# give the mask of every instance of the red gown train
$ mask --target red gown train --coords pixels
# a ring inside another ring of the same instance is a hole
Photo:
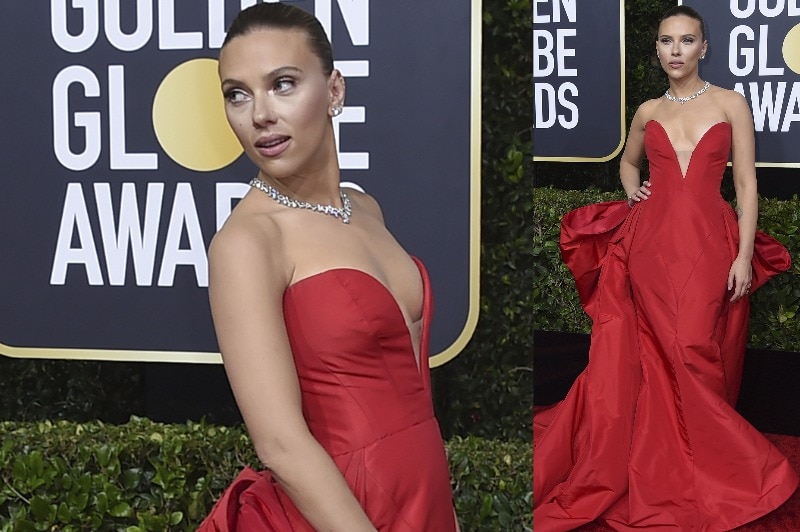
[[[712,126],[697,143],[684,176],[666,131],[658,121],[649,121],[645,127],[645,147],[650,166],[651,197],[630,209],[625,202],[609,202],[587,206],[568,213],[562,221],[561,254],[574,276],[583,307],[593,320],[589,363],[563,401],[534,415],[534,529],[538,532],[567,531],[598,518],[616,530],[723,531],[752,521],[782,504],[795,490],[799,479],[785,458],[753,427],[734,410],[741,377],[750,305],[746,297],[732,304],[726,285],[730,266],[738,251],[737,216],[718,191],[731,148],[731,126],[723,122]],[[789,266],[789,254],[780,243],[759,231],[754,246],[752,291]]]
[[[284,292],[283,311],[302,391],[303,414],[313,435],[331,456],[376,529],[383,532],[455,531],[455,524],[448,467],[442,438],[433,411],[427,361],[428,329],[432,308],[429,280],[423,265],[417,261],[424,284],[423,323],[421,345],[422,368],[417,368],[411,338],[402,313],[391,293],[376,279],[359,270],[344,268],[329,270],[297,282]],[[235,479],[198,530],[205,532],[281,532],[314,530],[267,471],[257,472],[248,467]]]

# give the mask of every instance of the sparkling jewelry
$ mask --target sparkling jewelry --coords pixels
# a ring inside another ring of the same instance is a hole
[[[270,185],[264,182],[255,176],[249,183],[249,185],[262,191],[279,204],[291,208],[305,209],[332,216],[336,218],[340,218],[344,224],[349,224],[352,213],[352,208],[350,199],[341,187],[339,193],[343,205],[341,208],[330,205],[314,204],[304,201],[291,198],[281,193]]]
[[[332,113],[333,117],[335,117],[339,116],[342,112],[343,110],[341,106],[336,106],[332,108]]]
[[[676,97],[672,95],[668,88],[664,95],[668,100],[680,103],[682,105],[689,101],[698,97],[704,93],[710,86],[710,84],[707,80],[704,85],[700,90],[693,94],[689,96],[685,97]]]

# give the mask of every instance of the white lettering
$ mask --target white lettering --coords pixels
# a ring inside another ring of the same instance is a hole
[[[340,124],[345,123],[366,123],[366,108],[362,106],[344,106],[342,114],[333,120],[333,124],[336,144],[338,152],[340,140]],[[370,69],[369,61],[365,60],[354,60],[350,61],[335,61],[334,67],[340,71],[345,78],[362,77],[369,77]],[[369,152],[339,152],[338,156],[341,169],[369,169]]]
[[[558,29],[556,40],[558,53],[557,57],[558,67],[558,75],[566,77],[573,76],[577,76],[577,68],[566,68],[564,60],[567,56],[575,57],[575,48],[567,48],[564,41],[566,37],[573,37],[577,34],[576,29],[572,29]]]
[[[151,286],[152,282],[159,223],[164,187],[164,183],[148,183],[143,232],[140,225],[138,203],[134,183],[123,183],[120,202],[118,230],[115,229],[115,224],[109,183],[95,183],[94,188],[109,282],[113,286],[121,286],[125,284],[129,246],[132,254],[137,286]]]
[[[369,44],[369,0],[337,0],[338,5],[353,46],[364,46]],[[333,41],[331,20],[332,16],[332,4],[333,0],[316,0],[314,4],[315,15],[325,30],[330,40]]]
[[[538,30],[534,29],[533,32],[534,78],[539,77],[546,77],[552,74],[555,68],[555,59],[553,54],[554,42],[551,32],[546,30]],[[539,43],[543,41],[543,45]],[[544,61],[544,66],[541,65]]]
[[[175,274],[177,265],[186,265],[194,267],[197,285],[203,287],[208,286],[208,268],[204,242],[190,183],[178,183],[176,189],[158,281],[158,286],[173,286]],[[181,249],[180,245],[184,227],[185,227],[189,245],[189,249]]]
[[[741,19],[749,18],[755,11],[756,3],[755,5],[755,0],[747,0],[747,3],[745,9],[741,9],[739,6],[741,0],[730,0],[730,10],[734,17]]]
[[[345,123],[360,123],[362,124],[366,122],[366,109],[362,106],[348,106],[343,108],[343,112],[338,117],[333,120],[334,131],[339,163],[342,169],[369,169],[369,152],[343,152],[339,150],[340,124]]]
[[[68,264],[79,264],[84,266],[86,271],[89,285],[103,285],[103,280],[82,188],[79,183],[69,183],[67,189],[56,246],[50,281],[50,285],[65,285]],[[76,228],[80,245],[76,248],[72,248],[72,238]]]
[[[576,56],[574,48],[567,48],[565,38],[576,36],[577,32],[575,28],[558,28],[555,39],[549,30],[533,30],[534,77],[545,77],[551,75],[556,70],[558,76],[566,77],[577,76],[577,68],[566,68],[565,57],[572,57]]]
[[[577,126],[579,119],[579,108],[565,96],[568,91],[573,97],[578,97],[578,87],[574,84],[570,82],[566,82],[561,85],[558,92],[559,103],[564,107],[571,110],[571,119],[567,120],[563,114],[559,114],[558,119],[561,126],[566,129],[571,129]]]
[[[763,16],[769,18],[773,18],[779,16],[783,11],[785,7],[785,0],[775,0],[776,4],[774,8],[769,8],[767,4],[767,0],[759,0],[759,10]]]
[[[556,103],[556,92],[553,86],[547,83],[535,83],[534,88],[535,128],[542,129],[546,129],[552,127],[555,123],[557,118]]]
[[[780,76],[785,72],[783,67],[767,67],[768,53],[768,35],[769,25],[760,25],[759,42],[759,76],[772,76],[770,75]]]
[[[109,119],[110,139],[109,143],[110,155],[110,168],[116,170],[129,169],[154,170],[158,168],[158,158],[156,153],[128,153],[126,149],[125,108],[124,67],[120,65],[109,65],[108,69],[109,85]]]
[[[729,70],[733,75],[741,77],[749,74],[754,70],[755,54],[753,47],[741,47],[739,44],[739,37],[743,35],[747,41],[755,41],[755,35],[753,31],[750,27],[743,25],[738,25],[731,31],[729,45]],[[737,60],[739,56],[744,57],[744,65],[740,67]]]
[[[67,0],[51,0],[51,33],[55,42],[62,50],[73,53],[80,53],[90,48],[95,42],[98,36],[99,30],[98,0],[72,0],[73,9],[80,9],[82,13],[81,32],[77,35],[70,34],[67,29]]]
[[[158,0],[159,33],[159,50],[186,50],[201,49],[203,46],[203,37],[201,32],[177,32],[175,29],[175,0]]]
[[[120,0],[105,0],[104,7],[104,25],[107,38],[110,44],[121,51],[134,51],[143,47],[150,39],[152,35],[153,13],[151,0],[136,0],[137,25],[135,32],[126,35],[121,29]]]
[[[245,183],[232,183],[218,182],[216,185],[216,230],[219,231],[229,216],[233,208],[233,200],[237,200],[243,197],[251,187]]]
[[[58,73],[53,83],[52,93],[53,111],[53,134],[54,152],[59,162],[65,167],[71,170],[78,171],[86,170],[96,163],[99,157],[101,148],[100,113],[84,111],[74,113],[73,120],[74,127],[83,129],[84,150],[79,153],[74,153],[70,146],[69,101],[69,87],[74,83],[80,84],[84,90],[84,97],[98,97],[100,93],[100,86],[97,78],[88,68],[78,65],[73,65],[65,68]]]
[[[800,82],[794,82],[792,85],[792,90],[787,105],[781,129],[782,132],[789,132],[790,127],[793,122],[800,122]]]
[[[533,8],[534,12],[534,24],[551,23],[551,18],[549,15],[539,14],[537,4],[542,3],[552,3],[552,18],[552,22],[557,23],[561,22],[561,11],[563,10],[568,21],[572,23],[576,23],[577,17],[576,0],[534,0]]]
[[[221,48],[223,42],[226,35],[225,26],[225,0],[209,0],[208,5],[208,44],[209,48],[214,49]]]
[[[764,130],[765,119],[769,119],[769,130],[774,132],[778,130],[782,104],[786,87],[786,82],[782,81],[777,83],[777,92],[773,99],[772,82],[768,82],[764,83],[763,94],[759,95],[758,82],[750,82],[749,85],[755,129],[760,132]]]
[[[551,0],[533,0],[533,24],[546,24],[550,23],[551,19],[549,15],[539,14],[538,4],[543,3],[547,3]]]

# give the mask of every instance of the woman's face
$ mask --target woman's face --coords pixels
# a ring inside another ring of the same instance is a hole
[[[662,67],[671,79],[680,79],[696,71],[700,57],[706,53],[707,42],[703,39],[701,25],[698,20],[684,15],[677,15],[664,19],[661,23],[656,44],[656,50]]]
[[[342,105],[344,94],[343,80],[337,70],[328,77],[324,74],[320,60],[311,50],[306,34],[302,30],[258,29],[232,39],[220,52],[219,71],[227,118],[234,132],[248,155],[264,174],[275,179],[281,179],[292,176],[303,176],[324,170],[337,161],[330,117],[333,107]]]

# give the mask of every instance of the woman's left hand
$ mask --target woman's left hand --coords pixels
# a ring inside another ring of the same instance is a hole
[[[749,294],[752,280],[752,269],[751,262],[740,256],[737,256],[730,268],[727,283],[727,290],[734,290],[730,301],[734,302],[746,295]]]

